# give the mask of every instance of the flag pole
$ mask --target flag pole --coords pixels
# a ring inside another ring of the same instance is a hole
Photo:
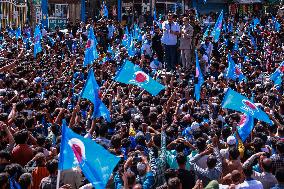
[[[109,91],[116,83],[117,82],[113,81],[112,82],[105,92],[103,93],[102,98],[106,97],[105,96]]]
[[[59,189],[60,179],[61,170],[58,170],[57,176],[56,189]]]

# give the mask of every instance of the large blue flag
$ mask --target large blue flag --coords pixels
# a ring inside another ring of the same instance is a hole
[[[134,65],[134,64],[127,60],[126,61],[118,73],[115,79],[116,81],[127,84],[132,84],[140,87],[144,89],[154,96],[156,96],[159,92],[165,88],[166,87],[162,85],[150,77],[144,72],[141,69],[138,65]]]
[[[94,32],[92,27],[90,27],[88,31],[88,39],[85,49],[86,47],[85,51],[85,55],[83,65],[84,67],[88,65],[88,64],[92,64],[94,60],[98,58],[99,56],[97,50],[97,46],[96,48],[97,43],[96,36],[95,38]]]
[[[228,67],[227,72],[225,76],[227,78],[234,80],[234,81],[238,78],[240,81],[245,80],[246,82],[246,78],[239,67],[236,65],[230,54],[228,54]]]
[[[281,85],[282,81],[282,79],[284,72],[284,60],[277,69],[276,69],[274,73],[270,75],[270,79],[274,82],[275,85]]]
[[[195,76],[198,80],[196,84],[195,85],[195,92],[194,92],[196,100],[199,101],[200,99],[201,86],[203,85],[204,81],[204,80],[201,70],[199,63],[198,55],[197,50],[195,50],[196,62],[196,74]]]
[[[223,10],[222,10],[216,22],[213,30],[211,36],[213,37],[214,41],[214,42],[218,42],[221,32],[222,28],[223,14]]]
[[[251,116],[247,114],[243,114],[239,123],[238,126],[237,130],[240,137],[243,143],[245,141],[252,131],[254,126],[254,118]],[[252,103],[253,101],[253,96],[251,99]]]
[[[228,89],[222,102],[222,108],[225,108],[233,110],[242,112],[259,120],[272,124],[272,121],[270,120],[268,115],[259,108],[252,102],[249,99],[235,91],[229,88]]]
[[[94,73],[92,69],[91,68],[88,74],[88,77],[86,81],[85,85],[81,93],[81,97],[90,100],[94,105],[93,117],[96,118],[98,118],[103,117],[106,121],[110,122],[111,121],[110,114],[109,110],[107,108],[104,103],[100,100],[99,95],[99,87],[94,76]]]
[[[67,126],[65,120],[63,120],[62,129],[62,134],[60,151],[59,170],[67,170],[78,166],[79,165],[82,171],[85,176],[93,186],[94,188],[99,189],[105,189],[108,181],[114,169],[120,160],[119,158],[105,150],[102,146],[98,144],[94,141],[88,138],[85,138],[75,133],[69,128]]]
[[[34,36],[34,56],[35,58],[37,54],[42,51],[41,43],[41,39],[42,37],[39,25],[37,25],[35,29]]]

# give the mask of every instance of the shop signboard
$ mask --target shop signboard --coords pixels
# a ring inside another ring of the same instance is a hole
[[[58,26],[62,29],[63,27],[64,29],[67,23],[67,19],[62,18],[50,17],[49,18],[49,28],[52,29],[53,29],[57,26]]]

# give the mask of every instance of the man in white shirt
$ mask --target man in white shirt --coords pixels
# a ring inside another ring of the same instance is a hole
[[[165,59],[165,60],[168,72],[169,71],[171,71],[175,69],[177,58],[177,36],[178,36],[180,32],[180,28],[179,24],[173,21],[173,16],[170,12],[168,15],[168,20],[166,21],[162,24],[163,34],[163,35],[161,39],[163,45],[164,43]]]

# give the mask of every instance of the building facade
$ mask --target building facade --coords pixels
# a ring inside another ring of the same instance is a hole
[[[28,8],[27,3],[25,0],[0,0],[0,17],[1,21],[0,23],[0,27],[5,27],[9,25],[15,24],[17,26],[23,26],[25,23],[27,19]]]

